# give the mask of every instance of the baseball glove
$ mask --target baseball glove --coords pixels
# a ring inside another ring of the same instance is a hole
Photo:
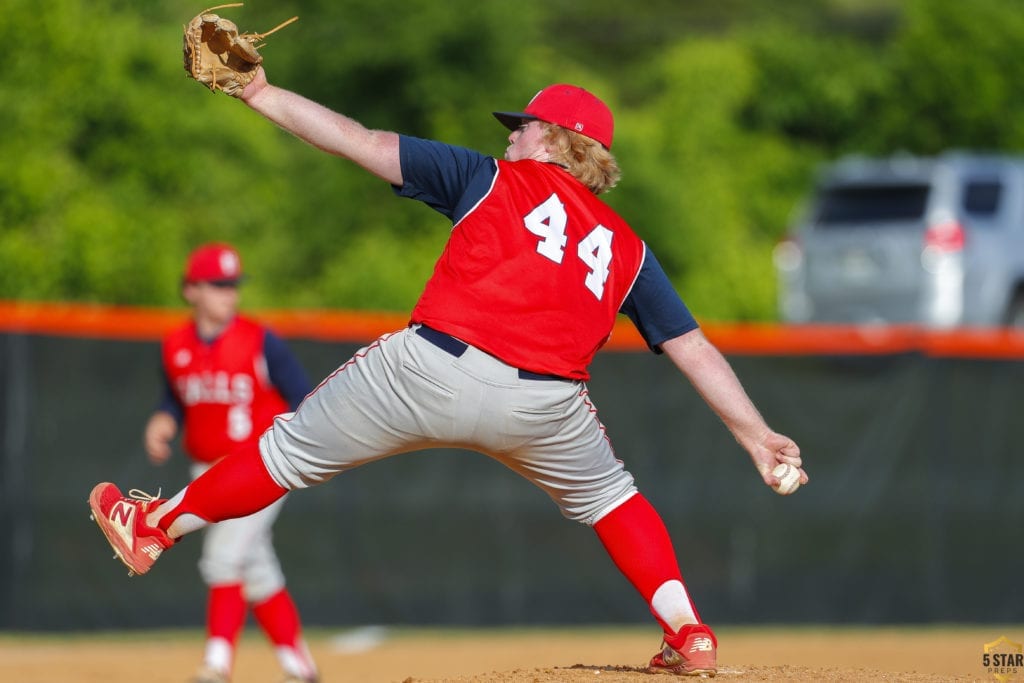
[[[267,36],[298,19],[294,16],[266,33],[240,33],[235,23],[212,12],[219,9],[241,6],[245,3],[232,3],[218,6],[205,10],[193,18],[184,28],[183,50],[184,54],[184,67],[189,76],[208,87],[212,91],[220,90],[231,96],[238,97],[255,76],[257,69],[262,63],[262,57],[258,51],[264,45],[262,41]]]

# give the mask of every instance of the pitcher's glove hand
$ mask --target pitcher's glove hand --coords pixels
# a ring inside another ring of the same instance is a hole
[[[212,91],[220,90],[234,97],[240,97],[243,90],[252,81],[263,58],[258,51],[265,44],[261,41],[267,36],[295,21],[299,17],[293,17],[265,33],[240,33],[235,23],[211,12],[222,8],[243,6],[244,2],[217,6],[205,10],[193,18],[184,28],[183,48],[184,56],[184,67],[189,76],[208,87]]]

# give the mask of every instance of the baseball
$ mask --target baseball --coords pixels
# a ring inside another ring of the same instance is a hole
[[[772,471],[772,474],[779,478],[780,482],[778,486],[773,487],[775,491],[781,495],[789,495],[798,489],[800,485],[800,473],[798,468],[786,463],[778,464]]]

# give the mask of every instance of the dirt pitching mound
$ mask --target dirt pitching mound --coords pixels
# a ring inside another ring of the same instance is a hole
[[[369,627],[352,629],[311,629],[306,636],[324,683],[659,683],[702,680],[698,678],[645,673],[645,665],[661,644],[657,629],[631,627],[535,629],[400,629]],[[719,640],[717,681],[732,683],[760,681],[948,683],[952,681],[997,681],[981,662],[984,646],[1004,636],[1015,643],[1024,642],[1024,627],[988,626],[967,628],[799,628],[723,627],[716,630]],[[155,631],[95,634],[0,634],[0,680],[21,683],[174,683],[189,681],[200,662],[204,644],[201,630]],[[235,683],[279,683],[283,676],[271,648],[255,628],[249,628],[236,653]],[[1024,670],[1009,675],[1008,680],[1024,681]]]

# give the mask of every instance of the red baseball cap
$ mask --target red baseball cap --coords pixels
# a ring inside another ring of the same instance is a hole
[[[576,132],[593,139],[610,149],[612,142],[614,125],[612,113],[606,104],[585,89],[577,86],[565,84],[555,84],[547,87],[537,93],[529,103],[524,112],[493,112],[494,116],[504,125],[511,130],[515,130],[525,120],[541,120]]]
[[[241,259],[236,249],[225,243],[210,243],[198,247],[190,254],[185,268],[184,279],[185,283],[210,282],[228,282],[237,283],[242,277]]]

